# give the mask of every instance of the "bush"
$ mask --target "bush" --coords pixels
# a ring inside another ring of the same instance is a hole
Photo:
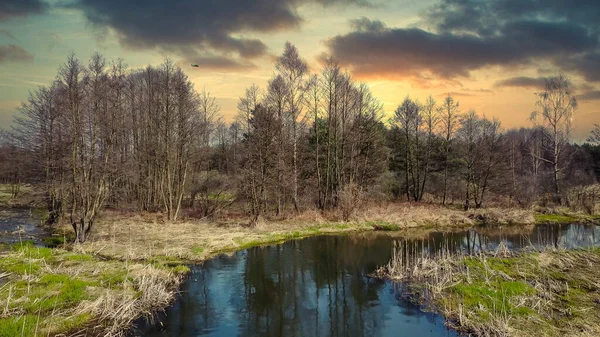
[[[342,214],[343,221],[349,221],[350,217],[354,214],[354,212],[362,206],[362,202],[364,198],[364,193],[356,183],[350,183],[343,188],[340,192],[339,199],[339,209]]]

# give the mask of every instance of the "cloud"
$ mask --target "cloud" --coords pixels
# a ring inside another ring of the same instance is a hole
[[[2,0],[0,3],[0,22],[1,22],[13,17],[21,17],[26,16],[32,14],[39,14],[44,12],[48,10],[48,5],[45,1],[39,0]]]
[[[7,62],[33,62],[34,56],[21,47],[11,44],[6,45],[0,45],[0,63]]]
[[[441,97],[451,96],[455,97],[470,97],[474,96],[473,94],[461,92],[456,92],[452,91],[454,92],[441,93],[436,96]]]
[[[583,76],[586,80],[596,82],[600,81],[600,50],[591,51],[591,52],[575,55],[570,56],[561,60],[561,64],[563,65],[565,69],[577,72],[578,73]]]
[[[362,18],[350,21],[351,29],[349,33],[338,35],[326,41],[329,53],[343,65],[351,68],[357,76],[407,78],[432,77],[450,79],[470,76],[472,71],[492,66],[507,68],[522,66],[545,60],[561,70],[573,71],[584,76],[589,80],[600,81],[600,51],[599,44],[600,22],[596,19],[600,14],[600,2],[585,1],[547,0],[542,4],[536,0],[444,0],[424,11],[423,20],[417,27],[388,27],[381,21]]]
[[[247,36],[253,33],[267,33],[296,28],[301,25],[304,20],[297,11],[297,7],[304,3],[312,2],[327,6],[347,4],[366,6],[372,3],[368,0],[273,0],[249,1],[245,0],[211,1],[175,0],[176,1],[148,0],[143,2],[115,0],[76,0],[71,6],[81,9],[89,22],[99,29],[109,29],[116,33],[122,45],[138,49],[158,49],[177,52],[191,62],[201,62],[196,58],[209,58],[222,57],[227,60],[250,60],[267,55],[267,47],[262,41]],[[240,61],[230,62],[233,68],[237,68]]]
[[[10,39],[13,40],[17,40],[12,33],[5,29],[0,29],[0,36],[5,36]]]
[[[543,90],[545,87],[546,79],[542,77],[535,78],[531,77],[519,76],[517,77],[513,77],[498,81],[495,84],[496,87],[516,87],[531,88]]]
[[[600,90],[593,90],[584,93],[575,97],[578,99],[576,100],[583,101],[600,100]]]

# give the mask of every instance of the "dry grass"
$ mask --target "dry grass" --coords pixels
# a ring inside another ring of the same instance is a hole
[[[600,250],[572,251],[546,250],[541,252],[511,253],[503,246],[494,254],[471,256],[452,255],[443,250],[436,256],[417,256],[405,254],[405,247],[398,247],[390,264],[378,270],[378,276],[407,282],[411,298],[429,306],[446,316],[450,325],[463,332],[480,336],[600,336],[600,270],[596,267],[600,261]]]
[[[91,313],[101,325],[91,328],[99,331],[103,336],[125,336],[124,328],[129,327],[134,319],[141,316],[152,317],[157,310],[161,310],[174,300],[176,290],[181,279],[178,275],[169,270],[161,269],[148,265],[133,264],[130,270],[130,278],[124,283],[123,288],[130,291],[123,291],[106,288],[100,290],[100,295],[93,300],[81,302],[76,309],[76,313]],[[91,327],[87,327],[80,332],[84,333]]]
[[[13,198],[11,184],[0,184],[0,206],[7,207],[27,207],[43,205],[43,194],[35,188],[36,186],[28,184],[24,184],[20,186],[18,194],[16,198]]]
[[[114,336],[123,336],[127,328],[135,318],[150,314],[166,306],[173,300],[186,268],[164,268],[161,264],[133,263],[127,261],[103,260],[90,255],[77,253],[61,249],[51,249],[25,244],[14,246],[0,256],[0,267],[3,284],[0,289],[0,336],[77,336],[81,335]]]
[[[356,213],[355,218],[358,221],[377,221],[397,224],[402,228],[407,228],[427,226],[433,226],[440,227],[462,225],[487,224],[531,224],[535,223],[535,219],[531,210],[515,209],[503,209],[497,208],[473,209],[466,212],[456,209],[443,207],[435,205],[404,203],[391,203],[386,205],[377,207],[371,207]]]
[[[288,219],[260,219],[257,226],[253,228],[246,227],[243,219],[213,223],[200,220],[187,220],[167,223],[159,216],[150,214],[126,216],[122,213],[109,211],[105,212],[102,219],[98,221],[90,240],[79,248],[82,252],[101,255],[113,258],[138,260],[161,259],[173,262],[174,260],[201,261],[223,251],[231,251],[267,243],[276,243],[291,239],[322,234],[357,232],[376,229],[385,230],[398,230],[414,228],[463,227],[485,222],[480,219],[493,219],[497,223],[508,223],[533,224],[535,220],[531,212],[518,210],[510,211],[495,209],[469,212],[429,205],[409,204],[389,204],[384,206],[372,207],[356,212],[348,222],[341,221],[341,215],[334,212],[322,213],[315,211],[306,211]]]

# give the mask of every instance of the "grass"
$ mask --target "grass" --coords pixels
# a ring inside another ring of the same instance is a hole
[[[0,336],[38,336],[69,334],[85,326],[93,327],[98,334],[117,336],[122,335],[125,328],[141,314],[150,313],[167,305],[174,297],[175,292],[183,274],[189,271],[185,266],[170,268],[165,266],[157,267],[147,264],[101,259],[92,255],[64,250],[37,247],[29,242],[12,246],[0,256],[0,276],[3,282],[0,291]]]
[[[447,317],[451,325],[463,332],[484,336],[600,336],[600,270],[597,266],[600,261],[600,250],[580,250],[570,251],[548,250],[515,254],[500,250],[496,255],[454,256],[444,254],[434,257],[417,257],[408,263],[406,257],[396,254],[394,260],[387,266],[379,270],[379,276],[407,281],[414,300],[430,306]]]
[[[568,214],[535,214],[536,223],[566,224],[573,223],[600,223],[600,215],[590,215],[575,213],[570,213]]]
[[[95,226],[93,235],[89,241],[80,248],[84,252],[121,260],[152,261],[160,260],[165,263],[172,263],[176,261],[165,261],[169,258],[185,263],[202,261],[217,254],[263,245],[274,244],[315,235],[350,233],[377,230],[395,231],[416,228],[434,229],[439,228],[472,226],[480,223],[473,214],[486,214],[483,218],[498,218],[500,223],[534,223],[533,213],[529,211],[491,209],[468,212],[436,206],[413,204],[388,204],[381,206],[368,208],[355,213],[348,222],[341,221],[341,216],[335,212],[321,213],[314,211],[307,211],[286,219],[261,219],[256,227],[252,228],[245,227],[245,219],[222,219],[215,222],[208,222],[201,220],[186,220],[169,223],[165,222],[162,217],[151,214],[124,215],[118,212],[106,211]],[[66,228],[64,232],[69,233],[70,228]]]
[[[40,192],[35,190],[34,186],[27,184],[21,184],[19,192],[16,198],[14,199],[11,191],[12,189],[10,184],[0,184],[0,205],[5,206],[29,206],[33,203],[34,204],[41,204],[42,197]]]
[[[0,318],[0,337],[30,336],[34,336],[36,334],[39,318],[38,316],[34,315],[22,315],[20,316],[4,318]]]

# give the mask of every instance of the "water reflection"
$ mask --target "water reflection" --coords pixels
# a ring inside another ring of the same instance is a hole
[[[39,244],[42,242],[43,238],[49,235],[48,230],[40,226],[41,221],[40,217],[35,215],[32,209],[24,208],[8,208],[0,207],[0,243],[15,243],[30,240]]]
[[[390,260],[392,248],[397,241],[411,243],[403,246],[413,254],[443,250],[474,252],[495,249],[501,244],[513,250],[531,245],[536,246],[556,245],[569,248],[600,245],[600,228],[596,226],[576,225],[560,226],[532,226],[528,228],[483,229],[452,233],[435,232],[420,239],[407,240],[394,234],[379,234],[375,233],[344,236],[327,236],[310,238],[273,246],[253,248],[227,256],[223,255],[194,268],[192,276],[182,287],[182,295],[166,312],[161,324],[141,328],[135,334],[147,336],[456,336],[455,332],[447,330],[439,316],[421,311],[418,307],[401,298],[401,290],[397,284],[374,279],[366,276]]]

